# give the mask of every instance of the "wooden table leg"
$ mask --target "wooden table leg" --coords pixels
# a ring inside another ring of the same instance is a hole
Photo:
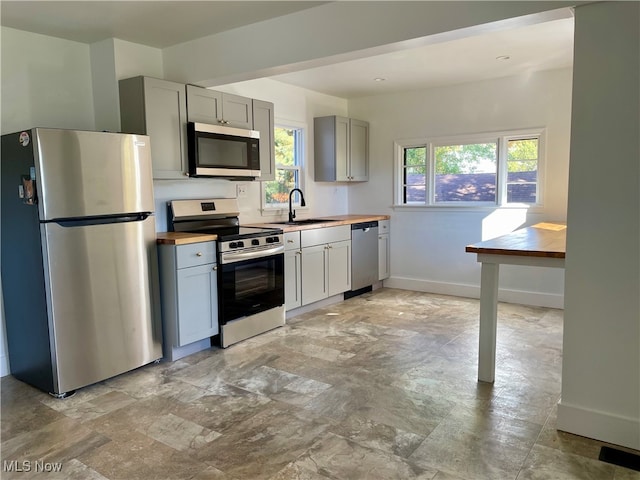
[[[483,262],[481,268],[480,322],[479,329],[479,348],[478,381],[487,382],[493,383],[495,378],[496,337],[497,319],[497,306],[499,271],[499,264]]]

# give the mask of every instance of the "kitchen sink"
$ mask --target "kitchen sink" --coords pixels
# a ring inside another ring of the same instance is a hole
[[[271,224],[286,225],[303,225],[314,224],[334,222],[339,221],[334,219],[323,219],[312,218],[308,219],[295,220],[290,222],[288,221],[274,222],[270,222]]]

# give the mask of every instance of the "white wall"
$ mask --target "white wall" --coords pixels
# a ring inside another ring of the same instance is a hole
[[[563,351],[562,399],[558,409],[558,429],[640,450],[640,147],[639,143],[640,121],[640,4],[636,2],[603,2],[576,8],[575,29],[575,54],[566,266],[566,303]]]
[[[462,85],[350,100],[349,116],[370,121],[371,176],[369,182],[352,186],[349,195],[349,213],[386,213],[391,215],[391,278],[384,283],[388,286],[479,297],[480,267],[474,255],[463,252],[466,245],[507,233],[521,226],[545,220],[564,221],[566,216],[569,152],[571,85],[571,69],[562,69]],[[437,207],[413,209],[393,207],[393,140],[532,128],[546,127],[544,207],[535,214],[522,209],[483,209],[475,211],[469,209]],[[501,300],[563,308],[563,270],[505,266],[501,268]]]
[[[139,75],[143,75],[158,78],[163,78],[163,71],[162,50],[129,42],[114,38],[110,38],[90,45],[92,83],[93,81],[93,97],[95,112],[95,119],[96,130],[120,131],[120,114],[118,80]]]
[[[95,126],[94,116],[89,45],[26,32],[1,26],[1,95],[2,99],[1,116],[1,130],[2,134],[35,127],[54,127],[92,130]]]

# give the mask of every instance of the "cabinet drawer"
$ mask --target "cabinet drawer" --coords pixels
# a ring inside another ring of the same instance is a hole
[[[285,251],[294,250],[299,250],[301,245],[300,240],[300,231],[294,232],[285,232],[284,236]]]
[[[176,247],[176,268],[178,269],[207,264],[216,263],[216,247],[215,242],[211,241],[184,245],[180,245]]]
[[[301,231],[301,241],[302,247],[306,247],[323,244],[342,241],[351,239],[351,229],[350,225],[340,225],[342,226],[328,227]]]
[[[378,233],[381,234],[389,233],[390,231],[390,220],[380,220],[378,223]]]

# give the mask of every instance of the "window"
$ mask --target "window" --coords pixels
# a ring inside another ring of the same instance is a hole
[[[294,188],[301,188],[303,148],[304,129],[299,127],[275,126],[275,181],[263,182],[265,208],[288,208],[289,192]],[[300,204],[299,194],[295,194],[294,199],[295,206]]]
[[[396,205],[444,205],[541,205],[540,178],[539,173],[543,130],[528,131],[464,136],[442,139],[428,139],[396,142],[396,167],[398,172],[396,190]]]

